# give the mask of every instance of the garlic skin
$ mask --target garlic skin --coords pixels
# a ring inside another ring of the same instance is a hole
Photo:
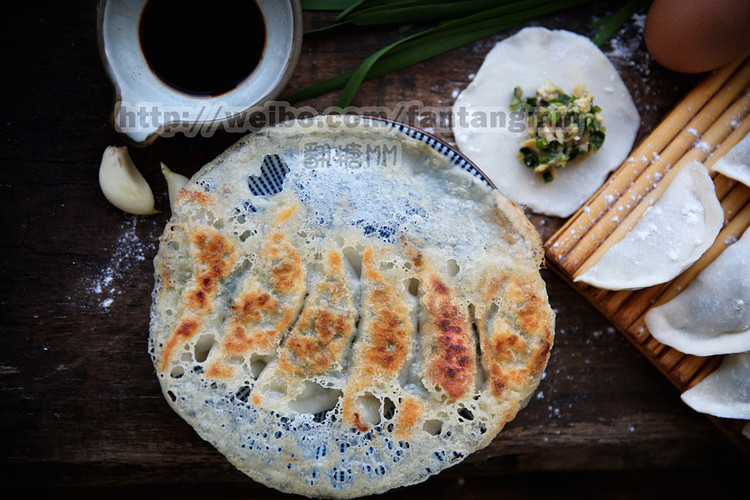
[[[155,203],[153,193],[147,181],[138,170],[130,157],[127,147],[110,146],[105,149],[99,169],[99,181],[102,192],[108,201],[116,207],[125,212],[136,215],[152,215],[159,212],[154,208]]]
[[[180,174],[172,171],[162,162],[161,165],[161,170],[166,180],[168,187],[169,200],[171,209],[173,209],[180,190],[186,185],[189,180],[186,176]]]

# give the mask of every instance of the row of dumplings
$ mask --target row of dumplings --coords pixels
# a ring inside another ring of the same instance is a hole
[[[683,290],[667,302],[649,310],[644,319],[649,332],[658,341],[684,353],[699,356],[724,355],[722,362],[716,370],[682,395],[682,400],[695,410],[724,418],[750,419],[750,229],[746,229],[737,241],[724,241],[728,246]],[[643,214],[632,229],[576,280],[607,290],[632,290],[665,283],[675,278],[698,260],[715,241],[724,223],[724,214],[707,168],[696,160],[681,168],[663,193]],[[711,169],[750,187],[750,134],[714,164]],[[750,439],[750,422],[743,428],[743,433]]]

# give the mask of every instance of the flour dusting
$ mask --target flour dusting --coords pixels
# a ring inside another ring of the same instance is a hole
[[[85,286],[90,295],[92,306],[97,306],[106,310],[115,303],[115,299],[123,293],[122,280],[140,263],[146,260],[147,253],[155,249],[155,244],[141,239],[137,234],[138,216],[132,216],[123,221],[119,229],[119,236],[108,247],[110,258],[107,264],[97,275],[85,278]]]

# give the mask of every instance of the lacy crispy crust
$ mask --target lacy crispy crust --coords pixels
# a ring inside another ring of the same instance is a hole
[[[539,271],[542,255],[540,238],[520,209],[434,149],[376,120],[361,119],[353,127],[330,117],[273,128],[244,140],[200,171],[180,193],[155,260],[156,277],[149,346],[164,394],[171,407],[243,472],[271,487],[312,497],[351,498],[420,482],[485,446],[526,403],[541,379],[554,339],[554,318]],[[382,154],[368,170],[342,167],[348,145],[358,143],[399,153],[399,161],[387,162]],[[306,169],[304,141],[319,141],[329,146],[329,164]]]

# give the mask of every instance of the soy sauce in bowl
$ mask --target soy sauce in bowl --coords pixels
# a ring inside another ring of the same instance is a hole
[[[248,78],[258,65],[263,55],[266,37],[265,23],[255,0],[148,0],[140,18],[139,33],[141,49],[150,68],[166,84],[180,91],[197,96],[217,96],[232,90]]]

